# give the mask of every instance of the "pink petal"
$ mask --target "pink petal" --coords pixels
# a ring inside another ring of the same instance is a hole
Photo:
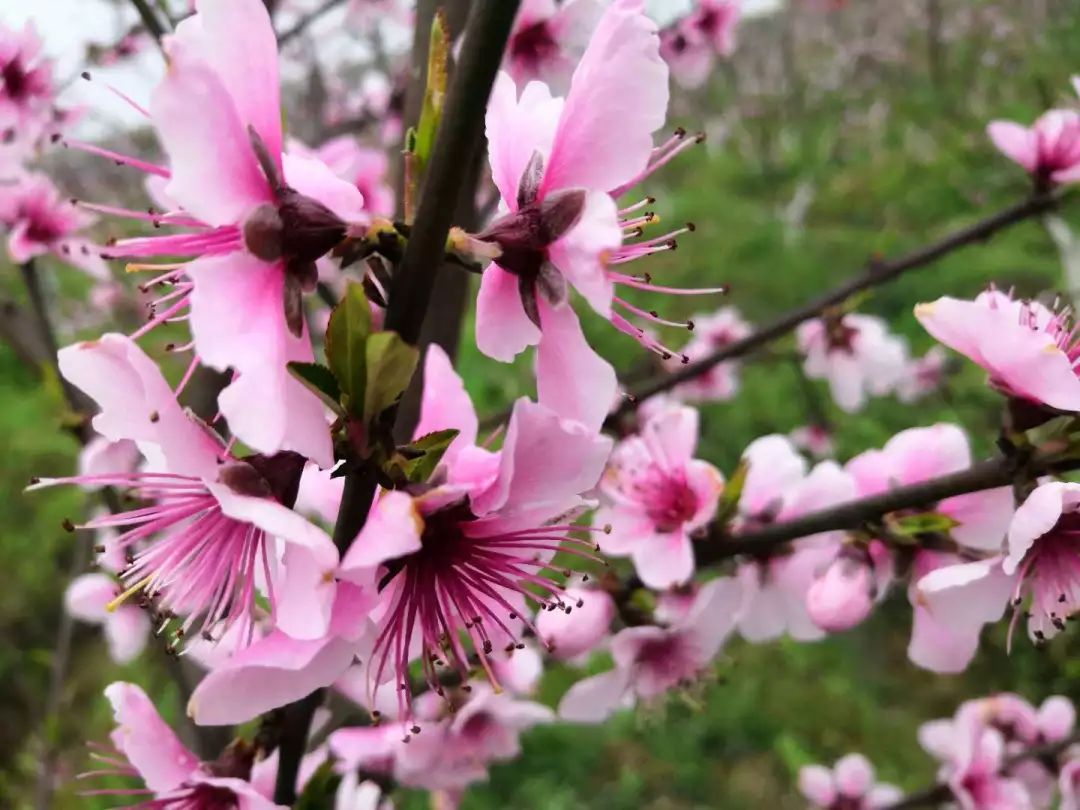
[[[510,362],[527,347],[538,343],[541,337],[540,330],[527,317],[521,302],[517,278],[495,264],[491,264],[482,274],[477,302],[475,333],[477,346],[482,353],[497,360]]]
[[[308,334],[295,338],[285,324],[283,305],[284,272],[281,265],[267,264],[250,255],[238,252],[230,255],[197,259],[188,266],[188,274],[195,286],[191,298],[191,327],[198,354],[204,363],[220,370],[231,367],[240,375],[220,395],[219,404],[234,434],[253,448],[268,455],[283,450],[295,450],[327,469],[334,463],[330,435],[322,403],[286,370],[289,361],[312,362],[313,354]]]
[[[641,434],[653,457],[664,461],[667,468],[676,468],[688,462],[693,458],[698,439],[699,427],[699,415],[696,409],[685,406],[675,406],[665,410],[650,419],[642,429]]]
[[[73,237],[63,239],[62,243],[65,249],[54,249],[54,255],[63,262],[83,271],[92,278],[102,281],[108,280],[111,276],[108,265],[101,255],[103,248],[86,239]]]
[[[615,669],[608,672],[578,681],[565,694],[559,704],[558,715],[566,721],[593,724],[602,722],[624,704],[630,684],[629,672],[622,669]]]
[[[423,520],[417,510],[412,498],[404,492],[384,491],[373,506],[365,524],[347,550],[341,566],[341,575],[346,578],[359,577],[363,585],[370,571],[385,562],[419,550],[423,528]]]
[[[592,431],[600,430],[618,390],[618,384],[614,368],[590,347],[583,334],[576,314],[568,304],[557,309],[541,302],[541,320],[543,328],[537,355],[537,389],[539,402],[566,418],[576,420]]]
[[[806,476],[807,462],[785,435],[773,434],[754,439],[743,453],[743,459],[749,464],[740,501],[740,511],[746,515],[756,515],[787,495],[787,489]]]
[[[1013,122],[1005,121],[993,121],[987,127],[987,133],[998,150],[1030,172],[1034,172],[1038,166],[1038,139],[1034,129],[1028,128]]]
[[[834,768],[837,789],[843,795],[850,798],[861,798],[874,784],[874,771],[869,761],[863,756],[859,754],[849,754],[838,761]]]
[[[355,643],[333,636],[315,640],[294,640],[280,631],[274,632],[241,651],[207,675],[194,691],[188,705],[188,713],[198,725],[226,725],[245,722],[262,713],[299,699],[322,687],[328,686],[348,668],[354,657]]]
[[[555,657],[564,660],[577,657],[595,648],[606,637],[615,612],[615,605],[610,595],[600,589],[571,587],[566,590],[564,598],[573,607],[570,615],[560,610],[541,610],[536,617],[535,622],[539,635]]]
[[[70,615],[84,622],[100,624],[110,615],[105,606],[117,596],[118,590],[115,580],[103,574],[84,574],[75,578],[70,584],[64,594],[65,608]]]
[[[959,521],[960,525],[953,528],[950,533],[956,542],[969,548],[996,553],[1000,552],[1006,532],[1014,511],[1014,496],[1011,487],[1001,487],[995,489],[953,497],[939,502],[936,510]]]
[[[168,196],[193,215],[211,225],[238,224],[251,208],[271,199],[269,185],[258,167],[249,137],[232,99],[216,74],[204,63],[175,58],[152,99],[151,111],[156,131],[169,158],[172,177],[166,189]]]
[[[58,358],[61,374],[95,401],[102,411],[91,420],[95,430],[113,441],[130,440],[158,445],[163,452],[170,472],[199,477],[215,477],[220,446],[205,428],[182,411],[159,368],[136,343],[126,336],[109,333],[97,340],[75,344],[60,350]]]
[[[138,772],[149,789],[159,793],[173,789],[185,781],[199,765],[198,758],[183,745],[169,726],[164,722],[143,690],[134,684],[116,681],[105,688],[105,695],[112,707],[117,728],[114,738],[127,759]]]
[[[622,244],[622,232],[615,202],[606,192],[589,192],[578,222],[563,236],[548,248],[548,258],[588,302],[597,313],[606,318],[610,318],[615,286],[607,274],[606,263],[611,253]]]
[[[434,343],[428,347],[423,374],[423,390],[419,420],[413,437],[420,437],[433,432],[452,428],[460,431],[442,458],[448,467],[453,465],[456,456],[464,447],[476,444],[478,421],[475,409],[460,376],[454,371],[452,363],[444,350]]]
[[[636,572],[646,586],[653,589],[664,590],[687,583],[694,574],[694,562],[693,543],[683,530],[667,533],[654,532],[651,536],[641,537],[632,554]]]
[[[836,799],[836,794],[831,770],[821,765],[809,765],[801,768],[798,777],[799,790],[805,798],[816,806],[822,808],[830,807]]]
[[[545,157],[550,153],[555,131],[563,105],[563,99],[552,97],[549,89],[541,82],[531,82],[526,85],[519,101],[515,84],[508,74],[500,73],[496,80],[488,105],[486,128],[492,177],[503,201],[511,211],[517,210],[517,192],[522,175],[535,151]]]
[[[603,15],[573,76],[542,185],[542,194],[557,189],[581,186],[594,191],[611,191],[645,170],[653,145],[652,134],[665,123],[668,100],[668,68],[659,53],[659,38],[656,25],[644,14],[642,0],[616,0]]]
[[[611,440],[587,429],[579,423],[564,418],[545,407],[523,398],[515,402],[500,459],[499,476],[489,490],[474,496],[472,500],[474,512],[480,515],[499,509],[504,511],[534,509],[554,505],[557,512],[569,500],[597,485],[611,450]]]
[[[197,5],[197,17],[183,21],[177,30],[178,45],[193,56],[204,61],[211,67],[227,90],[244,125],[252,125],[266,144],[273,159],[279,162],[282,151],[281,119],[282,113],[279,87],[277,41],[266,7],[260,0],[204,0]],[[170,56],[175,56],[171,47]]]
[[[151,630],[150,620],[147,612],[137,606],[122,606],[108,616],[104,624],[104,629],[110,657],[115,662],[122,665],[130,662],[136,658],[145,647]]]
[[[685,470],[687,483],[694,494],[698,504],[696,511],[687,523],[687,528],[692,531],[707,525],[715,516],[724,487],[724,481],[722,473],[710,463],[700,460],[692,460],[687,465]]]
[[[694,639],[696,648],[700,651],[702,667],[716,656],[724,642],[735,628],[744,599],[743,583],[732,577],[721,577],[710,581],[701,587],[685,620],[679,626]]]
[[[1038,486],[1017,509],[1008,530],[1008,551],[1003,567],[1007,574],[1014,573],[1025,556],[1037,539],[1051,530],[1059,520],[1067,504],[1074,503],[1080,496],[1080,485],[1054,482]]]
[[[301,157],[287,154],[283,158],[285,180],[290,187],[326,206],[345,221],[362,221],[367,219],[364,198],[355,185],[338,177],[320,160],[316,158]]]
[[[1066,739],[1073,731],[1076,719],[1076,711],[1072,701],[1065,697],[1059,695],[1047,698],[1038,709],[1037,722],[1040,731],[1044,738],[1052,743]]]

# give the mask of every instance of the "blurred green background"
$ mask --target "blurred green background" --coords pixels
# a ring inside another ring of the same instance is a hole
[[[1045,3],[946,3],[989,16],[933,42],[919,23],[926,3],[909,3],[911,29],[893,32],[891,49],[840,54],[822,40],[806,41],[795,50],[799,63],[767,92],[753,79],[763,52],[786,36],[779,21],[747,25],[739,57],[704,89],[680,95],[673,108],[680,124],[709,130],[711,141],[675,162],[647,187],[666,222],[695,221],[698,230],[648,268],[658,282],[702,286],[730,283],[727,301],[757,323],[848,277],[873,254],[896,255],[1017,201],[1028,192],[1025,174],[993,151],[984,134],[986,121],[1000,117],[1029,122],[1050,104],[1078,103],[1068,96],[1070,73],[1080,69],[1080,2],[1053,0]],[[913,790],[932,778],[934,767],[914,741],[919,723],[949,713],[965,698],[1008,688],[1036,701],[1056,692],[1080,699],[1075,630],[1037,651],[1022,639],[1010,656],[1004,650],[1005,626],[993,628],[972,667],[961,677],[936,676],[913,667],[905,657],[911,614],[900,588],[871,619],[854,631],[813,644],[728,645],[713,683],[598,727],[549,726],[526,734],[522,759],[492,768],[490,782],[468,790],[464,808],[782,808],[802,806],[792,786],[799,766],[859,750],[871,757],[883,778]],[[0,572],[0,807],[30,807],[42,752],[58,751],[58,808],[110,806],[111,801],[78,797],[70,777],[87,767],[85,741],[105,739],[111,717],[100,690],[118,677],[142,683],[174,719],[183,703],[156,650],[126,668],[110,663],[96,629],[78,626],[60,714],[46,725],[41,721],[61,604],[74,543],[87,541],[60,529],[62,519],[85,512],[85,497],[77,491],[20,492],[30,477],[71,471],[78,445],[61,429],[64,415],[56,389],[0,345]],[[971,297],[991,281],[1030,296],[1050,289],[1070,296],[1057,247],[1042,222],[1032,221],[907,276],[859,302],[859,310],[884,316],[920,355],[933,344],[912,317],[912,304],[946,294]],[[753,437],[804,425],[811,408],[791,354],[790,338],[744,366],[742,393],[733,401],[704,408],[701,454],[728,472]],[[835,410],[823,385],[811,386],[835,429],[840,460],[882,443],[897,430],[947,419],[969,429],[977,454],[991,450],[1000,404],[972,365],[960,364],[944,390],[911,406],[880,398],[854,417]],[[493,413],[532,386],[526,361],[509,368],[482,358],[465,339],[460,366],[481,413]],[[591,340],[627,373],[639,373],[648,360],[637,345],[593,317],[584,317]],[[684,317],[712,306],[708,299],[652,299],[667,317]],[[48,266],[50,287],[77,294],[83,287],[72,271]],[[820,24],[834,27],[839,42],[864,23],[845,9]],[[552,669],[545,680],[541,698],[554,702],[569,683],[569,673]],[[825,68],[847,58],[855,62],[835,88],[819,80]],[[18,298],[17,272],[3,267],[4,288]],[[1076,225],[1080,206],[1073,199],[1058,215]],[[424,795],[398,793],[407,808],[427,805]],[[791,202],[798,197],[810,202],[801,216]]]

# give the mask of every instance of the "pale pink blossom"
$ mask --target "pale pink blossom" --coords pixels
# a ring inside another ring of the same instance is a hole
[[[124,604],[113,610],[106,608],[124,590],[113,578],[104,574],[91,573],[76,577],[67,588],[64,598],[65,607],[69,614],[83,622],[101,625],[105,636],[110,657],[117,663],[122,664],[132,661],[144,649],[150,629],[150,622],[146,611],[132,604]]]
[[[44,174],[27,173],[9,182],[0,183],[0,224],[8,230],[7,249],[10,260],[15,263],[24,263],[40,256],[50,254],[101,281],[109,278],[108,268],[101,256],[102,249],[80,233],[94,222],[94,218],[78,208],[73,201],[61,198],[60,193]]]
[[[1024,168],[1041,185],[1074,183],[1080,179],[1080,112],[1064,109],[1052,109],[1043,114],[1029,127],[1010,121],[994,121],[988,125],[987,132],[994,144],[1004,155]]]
[[[949,786],[954,800],[962,810],[1034,810],[1035,806],[1027,789],[1020,779],[1004,772],[1006,756],[1006,740],[1001,731],[987,723],[984,709],[977,701],[963,705],[952,720],[929,722],[919,729],[919,741],[923,748],[942,763],[938,778]]]
[[[849,413],[861,410],[869,396],[882,396],[893,391],[902,377],[908,358],[907,342],[889,332],[886,322],[875,316],[848,314],[836,318],[812,320],[800,325],[796,333],[799,349],[805,356],[804,371],[809,378],[827,380],[834,400],[841,409]]]
[[[390,176],[390,160],[385,150],[365,146],[351,136],[343,135],[328,140],[316,149],[311,150],[296,142],[289,143],[289,153],[316,158],[333,171],[336,176],[355,185],[362,195],[364,208],[370,215],[388,217],[394,215],[395,199]]]
[[[502,73],[496,81],[486,117],[491,172],[507,213],[474,238],[497,248],[499,255],[483,274],[477,305],[476,338],[481,352],[507,363],[528,346],[538,344],[537,372],[539,400],[561,414],[595,427],[603,421],[617,386],[613,369],[588,346],[568,299],[570,287],[575,288],[596,312],[664,357],[675,355],[614,308],[653,322],[668,323],[616,296],[616,285],[665,291],[670,289],[618,271],[621,263],[672,247],[674,233],[635,243],[623,244],[624,232],[632,235],[656,219],[650,213],[638,213],[649,204],[648,199],[620,211],[613,200],[694,141],[681,132],[655,150],[652,134],[663,125],[668,100],[667,69],[659,55],[656,27],[643,13],[641,0],[617,0],[605,11],[573,76],[567,98],[553,97],[545,84],[531,81],[519,92],[512,78]]]
[[[908,596],[913,608],[913,631],[907,654],[915,664],[940,672],[961,672],[975,654],[982,625],[1000,619],[1007,599],[1008,582],[992,558],[1000,549],[1014,508],[1011,487],[1001,487],[944,499],[936,504],[926,504],[923,511],[940,514],[956,522],[947,534],[968,555],[966,559],[958,554],[920,548],[915,554]],[[869,450],[850,460],[846,466],[857,482],[859,496],[864,497],[967,469],[973,462],[967,435],[956,425],[942,423],[928,427],[907,429],[894,436],[881,450]],[[971,554],[990,556],[992,561],[975,560],[969,568],[956,568],[972,558]],[[946,593],[953,585],[961,590]]]
[[[1065,628],[1065,621],[1080,609],[1080,484],[1051,482],[1040,486],[1018,507],[1009,527],[1007,550],[1002,566],[1004,574],[1016,576],[1015,602],[1030,597],[1028,629],[1033,638],[1040,641],[1053,636]]]
[[[852,628],[861,623],[870,613],[877,598],[883,595],[892,574],[891,552],[879,541],[872,541],[868,548],[854,545],[844,545],[830,564],[813,582],[806,594],[806,605],[809,616],[816,625],[827,632],[841,632]]]
[[[662,33],[662,53],[671,68],[673,75],[681,86],[692,89],[700,86],[704,83],[713,67],[717,56],[728,58],[734,52],[736,41],[736,30],[742,14],[741,4],[736,0],[699,0],[693,10],[674,25]]]
[[[681,354],[693,362],[703,359],[718,350],[749,335],[753,331],[751,324],[744,320],[735,307],[724,307],[714,313],[692,316],[691,321],[694,327],[692,339],[682,348]],[[728,361],[713,366],[689,380],[676,386],[674,393],[685,401],[698,402],[728,401],[738,392],[740,377],[740,364],[736,361]],[[666,360],[664,364],[675,371],[682,365],[682,357]]]
[[[89,481],[84,487],[92,491],[102,488],[92,482],[94,477],[102,474],[135,471],[141,459],[141,455],[136,444],[129,440],[111,441],[103,436],[97,435],[85,444],[79,453],[78,474]]]
[[[788,437],[794,445],[816,459],[829,458],[835,454],[835,448],[832,431],[826,426],[818,424],[810,424],[796,428],[789,433]]]
[[[50,113],[54,91],[52,62],[42,57],[42,43],[32,23],[28,23],[20,32],[0,24],[0,131],[12,130],[16,132]]]
[[[445,697],[429,691],[418,698],[408,722],[401,718],[382,719],[381,726],[340,729],[330,735],[329,746],[339,761],[339,767],[347,772],[359,768],[367,772],[386,773],[403,785],[434,790],[456,790],[486,778],[489,764],[515,758],[520,752],[520,733],[536,725],[550,722],[555,718],[550,709],[534,702],[521,700],[504,693],[496,693],[486,682],[471,682],[467,691],[459,689],[447,690]],[[450,701],[453,711],[448,711],[446,700]],[[420,724],[410,729],[412,723]]]
[[[313,360],[311,343],[303,317],[302,294],[313,290],[317,280],[315,262],[344,238],[349,221],[364,221],[363,198],[354,185],[338,178],[318,160],[283,154],[276,38],[264,4],[258,0],[208,1],[197,4],[197,13],[184,19],[166,43],[170,69],[155,91],[148,113],[169,160],[168,168],[72,141],[68,143],[169,180],[164,194],[183,210],[140,212],[108,206],[87,206],[96,210],[184,230],[176,233],[118,240],[106,253],[111,257],[186,257],[181,263],[129,265],[129,269],[162,271],[142,286],[148,289],[165,283],[172,285],[138,335],[189,310],[194,352],[205,365],[234,372],[234,380],[220,393],[219,406],[233,433],[258,452],[297,451],[325,467],[332,465],[332,450],[323,405],[287,371],[287,362]]]
[[[944,349],[936,345],[922,357],[911,359],[908,363],[896,389],[897,398],[904,403],[914,402],[940,389],[945,379],[947,364],[947,359]]]
[[[892,805],[902,797],[902,791],[890,784],[877,782],[873,766],[865,757],[859,754],[850,754],[837,761],[831,769],[821,765],[805,766],[799,770],[798,783],[800,792],[817,810],[874,810]]]
[[[138,778],[146,788],[96,791],[103,794],[145,796],[147,807],[181,807],[192,810],[214,810],[221,807],[235,807],[239,810],[270,810],[283,807],[266,798],[250,783],[251,756],[224,754],[219,761],[203,763],[186,747],[162,719],[142,689],[131,683],[116,682],[106,688],[105,693],[112,706],[116,728],[110,737],[116,751],[105,751],[98,756],[103,772]]]
[[[1022,301],[996,290],[990,290],[969,301],[946,297],[916,306],[915,315],[926,330],[938,341],[969,358],[987,371],[989,384],[1004,395],[1065,411],[1080,411],[1080,382],[1074,365],[1079,352],[1072,327],[1066,313],[1055,313],[1036,302]]]
[[[811,618],[807,604],[807,594],[819,575],[833,563],[842,547],[842,536],[834,532],[799,539],[781,552],[757,559],[749,558],[740,562],[737,573],[744,590],[744,600],[738,624],[740,635],[754,643],[773,639],[785,634],[804,641],[820,639],[825,633]],[[833,462],[822,462],[807,473],[807,463],[785,436],[772,435],[757,439],[745,450],[743,458],[748,467],[735,525],[737,533],[831,506],[854,497],[855,485],[850,475]]]
[[[573,537],[589,529],[572,524],[573,517],[589,504],[580,497],[595,486],[610,452],[611,441],[522,398],[515,405],[501,450],[495,453],[476,446],[476,415],[461,382],[442,350],[430,347],[425,366],[425,386],[417,435],[450,428],[460,431],[434,475],[435,486],[410,493],[402,490],[382,492],[340,563],[298,550],[284,561],[299,593],[313,607],[333,604],[331,623],[325,634],[303,633],[304,626],[287,628],[292,637],[274,634],[248,648],[205,679],[192,697],[192,711],[198,723],[236,723],[334,682],[347,670],[355,653],[365,662],[371,698],[382,683],[392,683],[397,717],[413,716],[409,664],[418,657],[432,690],[439,690],[436,661],[463,674],[470,672],[470,653],[477,656],[490,680],[498,682],[492,659],[510,646],[520,646],[523,626],[529,625],[526,603],[567,609],[561,585],[547,578],[547,563],[558,549],[595,560],[593,544]],[[261,691],[244,688],[251,678],[267,684]],[[443,638],[462,638],[446,648]]]
[[[107,440],[135,442],[147,457],[158,459],[160,464],[145,472],[124,469],[87,476],[37,481],[35,487],[67,483],[119,487],[146,503],[123,512],[98,516],[85,523],[85,529],[121,529],[114,546],[133,557],[120,575],[125,589],[112,606],[134,596],[159,613],[184,617],[174,632],[178,642],[192,630],[221,635],[236,623],[246,628],[248,641],[251,637],[260,582],[266,588],[279,623],[304,623],[317,633],[320,621],[325,625],[330,606],[318,604],[317,595],[298,591],[289,576],[277,580],[277,592],[272,589],[279,544],[305,547],[308,553],[332,568],[338,555],[327,535],[290,509],[304,461],[297,455],[235,457],[224,448],[217,437],[181,408],[157,366],[130,338],[109,333],[97,341],[81,343],[60,350],[60,372],[102,408],[91,423]]]
[[[723,476],[712,464],[694,458],[698,437],[699,416],[695,409],[681,405],[654,417],[642,427],[640,434],[627,438],[617,445],[600,484],[604,504],[596,513],[593,525],[610,527],[610,532],[597,536],[600,547],[607,554],[631,557],[638,575],[648,587],[663,589],[686,583],[694,573],[693,534],[705,528],[714,516],[723,486]]]
[[[704,674],[735,626],[742,600],[741,586],[733,578],[719,578],[700,587],[692,608],[684,620],[670,627],[646,626],[631,627],[621,631],[611,640],[610,647],[614,661],[613,670],[578,681],[564,696],[559,706],[559,715],[566,720],[587,723],[599,723],[621,707],[632,705],[637,701],[651,701],[680,685],[697,679]]]
[[[1080,810],[1080,756],[1076,756],[1080,752],[1073,750],[1073,756],[1062,766],[1059,777],[1058,784],[1061,795],[1061,801],[1059,810]]]
[[[560,3],[555,0],[522,0],[506,49],[505,70],[519,87],[537,79],[557,90],[562,90],[569,82],[573,71],[604,8],[604,0],[566,0]]]

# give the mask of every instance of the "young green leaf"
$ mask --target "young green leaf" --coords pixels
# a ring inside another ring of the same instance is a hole
[[[355,415],[361,415],[365,398],[366,364],[366,344],[371,333],[371,315],[368,301],[360,283],[350,282],[343,297],[331,314],[327,329],[325,349],[330,370],[337,381],[340,391],[340,401],[346,411]]]
[[[341,391],[336,378],[329,368],[320,364],[293,361],[287,364],[288,371],[298,380],[316,395],[339,416],[344,416],[344,410],[341,404]]]
[[[431,476],[449,446],[460,432],[456,429],[447,429],[427,434],[400,448],[401,454],[405,459],[402,466],[408,481],[412,483],[423,483]]]
[[[395,403],[408,385],[415,371],[419,357],[419,349],[404,342],[396,332],[377,332],[367,339],[365,360],[366,374],[362,414],[365,424],[371,424],[380,413]]]
[[[888,526],[896,534],[908,537],[933,533],[947,533],[953,528],[961,524],[957,521],[944,513],[929,512],[920,514],[906,515],[889,521]]]

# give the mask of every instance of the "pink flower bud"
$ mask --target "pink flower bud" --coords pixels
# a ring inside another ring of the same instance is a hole
[[[840,556],[833,562],[822,576],[817,579],[807,592],[806,601],[807,610],[813,622],[821,628],[830,632],[838,632],[850,629],[865,619],[872,607],[874,584],[873,574],[869,565],[845,556]]]
[[[570,587],[562,597],[568,609],[543,610],[537,617],[536,624],[540,637],[551,649],[553,656],[562,659],[573,658],[594,648],[606,635],[615,612],[613,600],[607,593],[600,590]]]

